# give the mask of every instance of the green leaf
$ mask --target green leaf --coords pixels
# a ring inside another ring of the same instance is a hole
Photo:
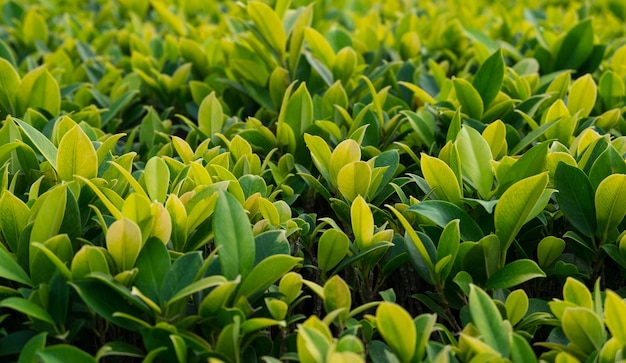
[[[160,203],[164,203],[165,201],[169,185],[170,177],[170,172],[164,160],[157,157],[153,157],[146,163],[143,176],[147,192],[151,199]]]
[[[597,188],[595,196],[596,216],[597,224],[598,228],[596,234],[597,236],[602,238],[602,242],[606,241],[609,235],[621,222],[626,214],[626,203],[622,203],[626,198],[626,175],[622,174],[615,174],[609,176],[602,181]]]
[[[48,312],[41,307],[35,303],[20,297],[10,297],[0,301],[0,307],[8,308],[17,311],[26,315],[33,319],[41,320],[54,326],[55,322]]]
[[[460,208],[451,203],[444,201],[433,201],[432,200],[418,203],[411,206],[406,210],[417,213],[429,219],[439,226],[443,228],[453,220],[458,219],[460,228],[460,236],[463,241],[476,241],[482,238],[484,234],[478,224],[474,221],[470,215]]]
[[[618,340],[622,346],[626,344],[626,315],[624,315],[624,311],[626,311],[626,302],[618,295],[614,291],[607,290],[606,293],[605,307],[604,314],[605,323],[614,338]]]
[[[255,265],[256,265],[266,258],[274,255],[281,254],[290,255],[290,245],[284,230],[269,230],[255,236]]]
[[[605,339],[604,325],[598,316],[590,310],[586,308],[578,308],[570,307],[565,309],[561,321],[563,332],[570,342],[585,353],[590,354],[600,349],[604,343]]]
[[[31,219],[34,219],[34,223],[30,238],[30,242],[43,242],[56,235],[59,231],[63,221],[67,202],[67,185],[59,185],[41,195],[31,209]]]
[[[557,190],[556,199],[559,207],[572,225],[585,236],[589,237],[593,236],[597,229],[596,218],[596,212],[594,202],[594,192],[591,184],[587,176],[582,170],[575,166],[571,166],[565,163],[559,163],[555,171],[554,179],[554,183]]]
[[[507,313],[507,318],[513,326],[521,320],[528,310],[529,304],[529,300],[527,295],[525,291],[521,289],[512,292],[507,298],[505,302],[505,305]]]
[[[596,159],[589,170],[589,180],[594,190],[598,188],[599,185],[604,179],[613,174],[626,174],[626,163],[622,155],[617,151],[613,145],[609,145]]]
[[[276,53],[281,61],[284,56],[286,47],[287,37],[280,18],[276,12],[266,4],[259,1],[249,1],[247,8],[248,14],[256,28],[262,36],[262,39],[265,40]]]
[[[304,37],[312,53],[315,57],[318,60],[328,69],[333,69],[335,61],[335,53],[331,46],[323,35],[315,29],[308,26],[304,31]]]
[[[213,218],[213,227],[215,243],[219,248],[219,260],[222,268],[222,272],[227,279],[232,280],[241,275],[244,280],[249,274],[254,266],[255,254],[255,243],[254,239],[248,218],[243,208],[235,198],[229,193],[219,190]]]
[[[543,173],[522,180],[512,185],[502,196],[499,200],[495,208],[494,215],[495,233],[499,237],[503,253],[502,259],[506,258],[506,252],[527,219],[533,211],[545,190],[548,182],[548,177],[547,173]]]
[[[304,134],[304,138],[306,145],[310,151],[312,160],[318,170],[322,176],[327,182],[331,183],[330,168],[331,152],[329,147],[327,143],[321,137],[308,134]]]
[[[568,277],[564,285],[563,290],[563,297],[565,301],[577,305],[575,306],[583,307],[588,309],[592,309],[593,305],[593,300],[591,294],[584,284],[578,280],[572,277]]]
[[[471,119],[480,120],[483,114],[484,106],[481,96],[477,90],[467,80],[460,78],[454,78],[453,81],[454,87],[458,101],[462,107],[461,111],[467,114]]]
[[[20,81],[19,75],[10,62],[1,57],[0,58],[0,109],[3,113],[16,115],[16,106],[15,93]]]
[[[11,251],[16,253],[18,247],[17,242],[19,241],[20,235],[25,225],[27,225],[29,219],[30,209],[25,203],[10,192],[4,192],[0,198],[0,230],[4,239]]]
[[[27,123],[16,118],[12,118],[13,121],[17,122],[22,129],[26,135],[32,142],[36,148],[40,151],[41,155],[51,164],[53,168],[57,169],[57,149],[51,141],[44,135],[36,129]]]
[[[587,74],[575,80],[570,89],[567,101],[567,107],[571,115],[575,115],[578,111],[581,118],[589,116],[595,104],[597,96],[597,86],[591,74]]]
[[[306,83],[303,82],[292,94],[286,93],[284,97],[290,96],[286,104],[283,103],[279,116],[279,123],[284,122],[290,126],[296,138],[300,138],[313,122],[313,104],[311,96],[307,88]]]
[[[511,262],[494,273],[487,281],[484,287],[490,289],[509,288],[514,287],[529,280],[540,277],[545,277],[546,275],[533,260],[526,259],[522,259]]]
[[[348,164],[341,168],[337,176],[337,185],[340,192],[348,201],[352,201],[359,196],[367,196],[372,176],[372,171],[370,165],[363,161],[356,161]]]
[[[353,162],[360,161],[361,155],[361,150],[359,144],[355,140],[347,139],[337,145],[337,146],[333,151],[329,159],[329,171],[330,179],[333,185],[337,186],[337,178],[340,170],[346,165]]]
[[[28,286],[34,286],[30,278],[27,274],[17,262],[13,256],[8,253],[5,249],[0,247],[0,277],[10,280],[15,281]]]
[[[26,111],[28,107],[36,110],[40,109],[44,110],[53,116],[58,116],[60,112],[61,100],[59,85],[56,80],[45,67],[39,67],[28,73],[23,79],[15,92],[17,115],[22,116]]]
[[[424,178],[433,191],[437,198],[443,200],[450,202],[458,206],[462,206],[461,200],[462,196],[459,184],[453,171],[445,162],[437,158],[429,156],[423,152],[421,155],[421,168]]]
[[[318,266],[325,272],[329,271],[339,263],[346,255],[348,251],[350,242],[348,236],[341,231],[334,229],[329,229],[323,233],[318,242],[317,255]]]
[[[518,333],[513,333],[511,343],[511,361],[518,363],[536,363],[537,359],[536,355],[531,346],[524,336]]]
[[[222,107],[214,92],[213,92],[204,98],[200,105],[198,112],[198,127],[204,134],[210,136],[214,144],[218,141],[217,133],[221,133],[224,122],[224,115]]]
[[[408,312],[403,308],[396,304],[387,302],[383,302],[377,307],[376,318],[376,323],[378,330],[385,341],[402,362],[410,362],[414,355],[416,350],[416,345],[417,333],[414,324],[409,323],[412,319]]]
[[[537,247],[537,258],[539,265],[543,268],[547,267],[559,257],[565,249],[566,245],[565,241],[563,239],[553,236],[545,236],[539,243]]]
[[[472,128],[463,125],[461,129],[458,133],[455,143],[461,162],[461,166],[464,179],[467,179],[482,198],[486,200],[493,186],[494,176],[491,164],[492,158],[491,151],[489,145],[479,132]]]
[[[505,71],[504,61],[501,48],[499,50],[490,55],[480,67],[477,72],[472,83],[473,86],[479,94],[483,104],[486,110],[494,99],[495,99],[499,92],[503,82]]]
[[[482,340],[492,348],[499,352],[502,357],[509,357],[509,339],[502,318],[498,309],[492,299],[485,292],[475,285],[470,284],[469,309],[472,323],[476,326],[477,330],[481,334]]]
[[[37,352],[36,355],[44,363],[62,363],[66,362],[81,363],[96,363],[97,361],[92,356],[76,347],[65,344],[58,344],[46,348]]]
[[[108,229],[106,235],[106,247],[117,266],[120,271],[126,271],[132,269],[139,254],[142,247],[142,237],[140,228],[136,223],[126,218],[123,218],[112,223]]]
[[[594,34],[591,17],[580,22],[570,29],[563,39],[555,58],[555,69],[570,69],[577,70],[582,66],[592,53],[593,49]]]
[[[456,219],[449,222],[445,227],[442,233],[437,246],[436,257],[438,262],[449,256],[449,261],[440,273],[440,277],[441,281],[445,281],[451,271],[459,249],[460,243],[460,219]]]
[[[335,275],[324,284],[324,297],[323,301],[324,309],[328,314],[338,309],[344,309],[339,314],[340,325],[342,326],[346,323],[351,307],[351,297],[350,288],[346,282],[337,275]]]
[[[543,142],[534,146],[523,154],[511,167],[499,181],[498,192],[502,193],[514,183],[525,178],[541,173],[544,169],[545,160],[548,154],[549,144],[548,142]]]
[[[362,197],[358,196],[352,203],[350,210],[351,222],[355,239],[355,243],[360,251],[367,248],[372,244],[374,231],[374,221],[372,213],[367,203]]]
[[[286,255],[275,255],[267,258],[258,264],[243,281],[237,295],[238,297],[242,296],[249,298],[255,294],[263,291],[293,268],[302,259]],[[235,301],[239,300],[235,297]]]
[[[57,167],[57,172],[61,180],[70,181],[74,179],[74,175],[78,175],[88,179],[96,178],[98,170],[98,158],[92,143],[80,126],[76,125],[68,132],[63,136],[59,144],[56,163]]]
[[[76,280],[82,279],[91,273],[96,272],[101,272],[109,276],[110,272],[106,256],[102,249],[104,248],[87,245],[83,245],[73,257],[71,265],[72,278]]]
[[[19,355],[18,363],[30,363],[36,361],[36,353],[44,348],[46,343],[47,332],[42,332],[33,337],[23,346]]]
[[[162,285],[164,280],[170,269],[170,259],[167,248],[161,241],[155,238],[150,238],[142,249],[138,257],[135,266],[139,269],[134,281],[134,285],[146,296],[154,302],[158,304],[164,302],[160,295]]]

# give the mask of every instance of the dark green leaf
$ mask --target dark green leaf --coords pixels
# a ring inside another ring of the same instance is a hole
[[[556,169],[554,179],[555,186],[558,191],[556,198],[560,208],[573,226],[584,235],[588,237],[593,236],[596,230],[596,224],[593,187],[584,172],[577,167],[568,165],[560,162]]]
[[[545,277],[546,275],[533,260],[526,259],[521,259],[512,262],[506,265],[492,275],[487,281],[484,287],[490,289],[509,288],[514,287],[534,278]]]
[[[229,193],[220,190],[215,209],[213,220],[213,229],[215,236],[215,244],[220,248],[219,253],[219,260],[222,267],[222,272],[227,279],[232,280],[241,275],[243,279],[248,275],[254,266],[255,254],[255,243],[254,239],[248,218],[243,208],[235,198]]]

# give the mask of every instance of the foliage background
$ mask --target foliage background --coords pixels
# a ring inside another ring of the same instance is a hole
[[[620,1],[299,1],[242,2],[166,1],[0,1],[0,234],[0,357],[8,361],[217,361],[298,360],[304,362],[534,361],[561,362],[622,360],[626,341],[623,293],[626,262],[626,144],[624,114],[626,71],[626,4]]]

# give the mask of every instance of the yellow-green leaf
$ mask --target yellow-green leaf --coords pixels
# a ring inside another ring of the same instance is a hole
[[[421,168],[424,178],[435,194],[438,199],[448,201],[458,206],[461,206],[461,200],[462,196],[459,184],[453,171],[445,162],[435,157],[432,157],[422,152],[421,159]]]
[[[586,74],[575,81],[571,86],[568,97],[567,106],[570,114],[573,115],[580,111],[580,117],[587,117],[591,112],[595,104],[597,96],[597,87],[595,82],[590,74]]]
[[[0,58],[0,114],[4,113],[16,115],[15,93],[20,83],[20,78],[18,73],[8,61],[1,57]]]
[[[547,173],[543,173],[520,180],[504,192],[496,205],[494,215],[495,233],[499,238],[503,252],[507,250],[526,220],[530,217],[535,206],[541,198],[547,185],[548,179]],[[502,253],[505,258],[506,253]]]
[[[80,127],[76,125],[67,133],[63,136],[59,144],[57,155],[57,172],[61,180],[70,181],[74,179],[74,175],[78,175],[88,179],[96,178],[98,169],[98,159],[96,151],[88,137]]]
[[[618,340],[622,346],[626,344],[626,315],[623,314],[626,310],[626,302],[618,295],[614,291],[606,290],[605,311],[605,323],[614,338]]]
[[[374,221],[372,213],[366,201],[360,196],[359,196],[354,199],[350,209],[353,231],[355,238],[355,243],[359,250],[363,250],[370,246],[373,237],[374,229]]]
[[[57,116],[60,111],[61,100],[59,84],[57,82],[47,69],[43,67],[39,67],[28,73],[22,80],[16,91],[16,104],[17,116],[23,115],[29,107],[35,109],[43,109],[53,116]]]
[[[598,228],[596,235],[602,238],[605,242],[609,235],[621,222],[626,214],[626,203],[623,202],[626,200],[626,175],[622,174],[613,174],[604,179],[598,186],[595,196],[596,216]]]
[[[416,344],[417,334],[413,320],[409,313],[403,308],[396,304],[388,302],[384,302],[379,305],[376,314],[376,323],[379,331],[384,340],[391,349],[399,358],[401,362],[410,362],[415,352]]]
[[[337,185],[340,192],[347,200],[352,201],[358,196],[366,196],[372,179],[372,170],[368,163],[361,161],[355,161],[344,166],[339,172],[337,176]]]
[[[247,6],[247,10],[250,17],[255,26],[263,38],[278,55],[281,61],[285,52],[287,37],[280,18],[276,12],[266,4],[259,1],[250,1]]]
[[[120,271],[125,271],[129,270],[133,267],[142,247],[142,240],[141,231],[138,225],[127,218],[123,218],[112,223],[106,234],[106,246],[117,266]]]

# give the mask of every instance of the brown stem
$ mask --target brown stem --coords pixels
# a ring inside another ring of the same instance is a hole
[[[438,282],[435,287],[440,300],[440,302],[446,313],[446,315],[450,321],[455,331],[459,332],[463,329],[462,328],[457,321],[450,308],[446,297],[445,296],[443,289],[443,285],[439,283]]]

